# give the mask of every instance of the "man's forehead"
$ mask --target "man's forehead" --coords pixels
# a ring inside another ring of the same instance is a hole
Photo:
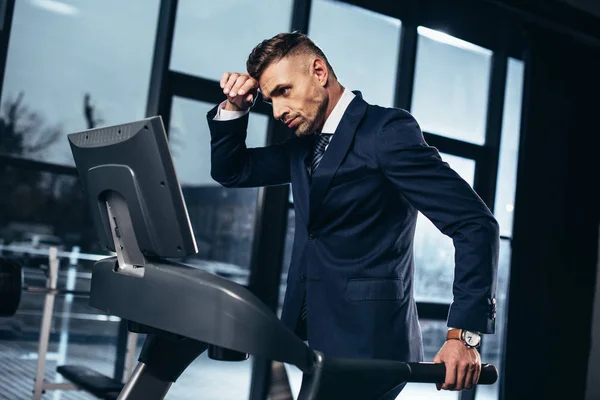
[[[289,64],[286,59],[282,59],[277,62],[273,63],[266,68],[263,72],[259,80],[259,89],[266,94],[270,93],[271,90],[287,78],[287,77],[291,71],[289,71]]]

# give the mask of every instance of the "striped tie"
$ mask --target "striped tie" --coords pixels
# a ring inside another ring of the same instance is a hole
[[[304,297],[301,309],[300,316],[302,320],[306,320],[307,312],[307,308],[306,297]]]
[[[315,173],[314,172],[320,163],[323,157],[326,148],[333,134],[324,133],[320,133],[316,135],[313,151],[313,157],[311,167],[311,173]]]

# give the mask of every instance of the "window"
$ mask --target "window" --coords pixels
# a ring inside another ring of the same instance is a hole
[[[487,103],[492,52],[434,30],[419,27],[414,86],[411,111],[421,126],[423,131],[478,144],[484,144],[487,112]]]
[[[393,106],[399,50],[401,22],[396,19],[343,3],[326,0],[314,0],[312,4],[312,8],[309,26],[309,35],[322,50],[328,59],[342,85],[348,89],[361,91],[365,100],[370,103],[382,106]]]
[[[292,0],[228,0],[210,1],[180,0],[178,5],[170,69],[189,74],[219,81],[224,72],[245,72],[247,57],[255,46],[263,40],[290,29]]]
[[[511,245],[513,215],[520,130],[521,107],[523,86],[524,66],[522,61],[509,58],[508,63],[504,110],[496,196],[495,205],[495,214],[500,225],[500,234],[508,238],[501,240],[500,247],[497,292],[497,308],[496,331],[495,335],[486,336],[482,345],[482,362],[493,363],[501,372],[503,356],[503,344],[505,335],[508,298],[508,286],[510,271]],[[477,400],[497,399],[499,394],[499,383],[479,387],[477,393]]]
[[[425,217],[419,212],[416,229],[414,249],[415,259],[415,300],[420,301],[447,303],[452,302],[452,285],[454,277],[454,246],[451,238],[443,234]],[[442,158],[466,181],[472,186],[474,178],[475,161],[446,154],[442,154]]]
[[[59,247],[59,251],[70,251],[74,246],[78,246],[82,252],[100,253],[96,236],[78,178],[75,176],[28,170],[6,166],[0,166],[0,194],[0,239],[6,245],[12,245],[28,249],[47,249],[51,244]],[[30,254],[26,251],[18,254],[19,262],[26,266],[36,265],[47,262],[47,256]]]
[[[89,1],[71,3],[44,1],[18,1],[15,5],[2,97],[0,144],[0,152],[53,163],[74,165],[66,134],[86,129],[90,120],[94,126],[124,123],[144,116],[154,42],[159,0],[135,0],[127,1],[112,0],[103,2]],[[19,118],[11,118],[7,110],[12,106],[18,109]],[[93,114],[87,119],[83,109],[88,104]],[[9,130],[10,123],[15,123],[16,129]]]
[[[206,113],[216,105],[175,97],[172,104],[172,117],[169,132],[169,138],[173,160],[199,249],[198,253],[185,261],[232,279],[241,284],[247,284],[254,229],[255,210],[258,188],[231,189],[222,187],[210,177],[210,135],[206,118]],[[265,146],[268,117],[252,113],[249,123],[247,145],[251,147]]]
[[[500,225],[501,235],[512,237],[512,228],[516,181],[521,115],[521,108],[523,88],[524,66],[522,61],[508,58],[507,75],[500,152],[496,195],[494,211]]]

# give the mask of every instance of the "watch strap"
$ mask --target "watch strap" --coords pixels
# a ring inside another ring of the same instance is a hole
[[[447,331],[446,340],[463,340],[462,335],[462,329],[456,329],[452,328],[454,329],[450,329]]]

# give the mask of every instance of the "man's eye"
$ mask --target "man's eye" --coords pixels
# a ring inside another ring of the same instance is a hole
[[[288,94],[289,94],[290,87],[289,89],[289,87],[285,87],[280,89],[280,94],[284,96]]]

